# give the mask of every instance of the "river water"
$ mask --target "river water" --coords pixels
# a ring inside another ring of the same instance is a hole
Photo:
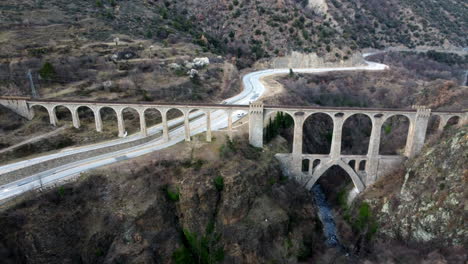
[[[344,250],[344,248],[340,242],[337,234],[337,230],[332,211],[326,199],[325,193],[323,191],[320,184],[315,184],[310,191],[313,197],[318,208],[318,212],[319,218],[322,223],[324,236],[325,236],[326,240],[325,242],[327,246],[332,247],[336,247]]]

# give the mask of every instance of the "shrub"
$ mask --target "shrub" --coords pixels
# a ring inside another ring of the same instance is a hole
[[[220,192],[224,189],[224,178],[222,176],[219,176],[215,177],[213,182],[215,187],[219,193]]]
[[[181,264],[193,263],[200,264],[212,264],[224,261],[224,251],[222,247],[216,246],[220,239],[220,235],[214,232],[214,224],[210,223],[206,231],[206,235],[198,238],[197,234],[189,232],[188,230],[183,230],[183,246],[177,249],[173,254],[174,263]]]
[[[53,66],[50,62],[45,62],[45,63],[39,71],[40,76],[45,80],[51,81],[55,79],[56,77],[56,72]]]
[[[171,190],[169,186],[165,186],[164,188],[166,193],[166,196],[170,201],[175,202],[179,201],[180,197],[180,194],[178,189],[177,189],[174,191]]]
[[[58,193],[60,197],[63,197],[65,194],[65,188],[62,186],[61,185],[58,189]]]

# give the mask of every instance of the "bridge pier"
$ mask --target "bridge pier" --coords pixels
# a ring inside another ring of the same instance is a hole
[[[168,142],[169,140],[169,130],[167,118],[167,109],[163,109],[165,110],[160,110],[162,117],[163,134],[163,138],[164,142]]]
[[[366,163],[366,168],[365,168],[367,176],[366,181],[366,185],[372,184],[376,181],[377,177],[379,157],[380,143],[381,135],[381,131],[384,120],[383,120],[382,116],[374,116],[372,124],[372,128],[367,155],[368,159]]]
[[[293,117],[294,121],[293,145],[292,155],[292,159],[293,173],[298,174],[302,173],[301,172],[302,164],[302,156],[303,148],[302,150],[303,142],[303,126],[305,119],[305,114],[302,112],[297,112],[299,113],[295,113]]]
[[[333,119],[334,126],[333,127],[333,134],[332,138],[330,154],[332,158],[333,159],[337,159],[340,157],[341,153],[342,130],[342,129],[344,121],[343,115],[336,114]]]
[[[50,124],[54,126],[57,126],[57,118],[55,110],[55,107],[53,106],[51,107],[47,107],[47,112],[48,110],[50,120]]]
[[[190,134],[190,128],[189,111],[184,111],[184,124],[185,140],[186,142],[190,142],[191,141]]]
[[[141,133],[145,138],[147,135],[147,129],[145,117],[143,109],[138,111],[139,115],[140,123],[140,129]]]
[[[417,112],[415,117],[410,124],[410,126],[407,139],[407,143],[405,149],[405,156],[410,158],[419,153],[423,146],[425,140],[428,123],[429,118],[431,114],[431,109],[427,109],[424,107],[416,106]]]
[[[211,121],[211,112],[212,111],[208,110],[205,112],[206,118],[206,140],[207,142],[211,142],[212,140]]]
[[[249,108],[249,142],[252,146],[260,148],[264,147],[263,146],[263,135],[264,113],[264,105],[261,103],[250,103]]]
[[[77,109],[77,107],[73,107],[75,108],[70,108],[70,110],[72,114],[72,118],[73,126],[78,129],[80,128],[80,121]]]
[[[125,131],[125,126],[124,124],[122,110],[124,109],[118,109],[120,110],[116,111],[117,115],[118,127],[118,137],[124,137]]]
[[[97,132],[102,132],[102,120],[100,112],[100,108],[92,108],[94,115],[95,119],[95,123]]]

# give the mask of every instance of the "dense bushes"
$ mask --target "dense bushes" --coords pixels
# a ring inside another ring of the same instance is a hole
[[[294,125],[294,121],[292,117],[289,115],[282,112],[277,112],[277,113],[273,120],[269,119],[269,122],[264,130],[264,139],[267,143],[277,136],[279,134],[285,129],[292,127]]]

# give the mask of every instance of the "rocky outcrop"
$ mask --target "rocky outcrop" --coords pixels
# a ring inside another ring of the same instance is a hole
[[[275,68],[310,68],[333,67],[347,67],[360,65],[364,65],[364,60],[360,54],[356,53],[350,58],[346,60],[339,60],[337,62],[335,57],[332,61],[328,56],[323,57],[319,57],[316,53],[304,53],[293,51],[289,55],[282,57],[277,57],[272,59],[268,67]]]
[[[307,6],[309,8],[315,11],[316,12],[323,14],[326,14],[328,10],[328,6],[325,0],[309,0]]]
[[[383,236],[411,241],[448,246],[457,246],[466,245],[468,232],[464,219],[466,195],[465,189],[468,173],[466,166],[468,159],[468,126],[463,128],[450,130],[433,145],[425,148],[418,157],[408,162],[405,169],[399,177],[391,176],[377,184],[363,195],[363,199],[373,206],[379,223],[378,233]]]

